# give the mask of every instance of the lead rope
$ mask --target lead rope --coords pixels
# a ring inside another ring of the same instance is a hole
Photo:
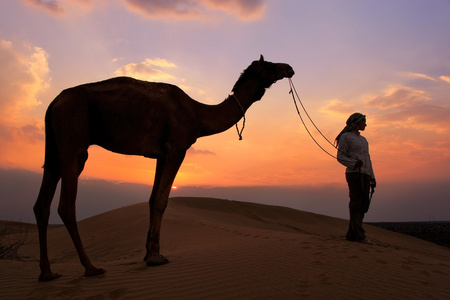
[[[333,146],[333,148],[337,149],[337,147],[326,138],[318,128],[312,120],[306,110],[298,95],[296,90],[290,77],[288,80],[290,85],[290,89],[289,93],[292,95],[295,106],[295,107],[303,125],[309,135],[319,148],[325,152],[325,153],[334,158],[337,159],[337,157],[333,155],[326,150],[318,143],[309,130],[305,123],[298,107],[296,98],[296,96],[298,100],[304,111],[308,117],[311,122],[319,133],[324,137],[327,142]]]
[[[245,127],[245,123],[246,119],[245,115],[245,111],[237,97],[234,94],[229,96],[232,97],[235,99],[243,114],[243,124],[241,130],[239,130],[238,125],[238,123],[235,124],[238,136],[239,136],[239,140],[242,140],[242,133]]]
[[[334,159],[338,158],[334,155],[330,153],[321,146],[313,136],[305,123],[298,107],[296,98],[297,98],[303,110],[307,116],[310,121],[323,138],[334,148],[338,151],[340,151],[338,147],[336,146],[331,142],[329,140],[321,131],[316,125],[309,115],[300,98],[291,79],[292,78],[288,78],[290,89],[289,93],[292,95],[296,110],[304,127],[309,135],[319,148]],[[358,159],[356,158],[352,158],[356,160]],[[348,157],[346,153],[345,155]]]

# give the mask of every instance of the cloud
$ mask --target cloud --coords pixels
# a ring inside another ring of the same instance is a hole
[[[385,90],[383,95],[373,97],[365,104],[371,108],[381,109],[381,113],[375,114],[374,119],[378,127],[389,127],[397,130],[401,128],[414,130],[417,135],[417,130],[422,131],[433,132],[439,134],[448,134],[450,126],[450,110],[448,105],[444,106],[436,105],[426,91],[415,89],[411,87],[398,85],[392,86]],[[415,134],[411,132],[408,134]]]
[[[168,18],[185,19],[194,19],[203,18],[213,11],[220,11],[231,15],[235,15],[242,20],[253,20],[261,18],[265,10],[266,6],[263,0],[174,0],[170,1],[162,0],[124,0],[128,8],[149,18],[155,18],[164,19]]]
[[[440,134],[446,134],[449,132],[450,124],[450,109],[446,107],[428,104],[418,104],[418,105],[406,108],[389,113],[375,116],[375,123],[381,126],[396,128],[406,128],[424,131],[434,132]]]
[[[2,67],[0,70],[0,86],[2,87],[0,91],[0,108],[3,112],[0,117],[0,121],[7,122],[16,122],[26,119],[29,112],[37,106],[41,104],[37,97],[38,93],[48,88],[51,79],[49,75],[48,59],[48,55],[43,48],[28,45],[18,46],[13,45],[11,41],[0,40],[0,63]]]
[[[384,110],[397,107],[409,107],[432,100],[425,91],[416,89],[409,87],[398,85],[389,87],[382,96],[377,96],[367,102],[366,105],[369,107],[374,107],[379,109]]]
[[[169,72],[168,70],[178,69],[178,66],[174,63],[161,58],[151,59],[148,58],[143,61],[138,63],[130,63],[121,67],[114,72],[114,76],[127,76],[142,80],[153,82],[164,82],[176,85],[185,92],[189,92],[195,96],[203,96],[206,92],[203,90],[186,84],[186,79],[177,77]]]
[[[169,62],[164,59],[156,58],[158,59],[146,59],[139,63],[131,63],[123,66],[114,72],[115,75],[120,76],[128,76],[143,80],[150,81],[163,81],[175,78],[170,74],[165,72],[160,69],[176,68],[177,66],[173,63]]]
[[[25,0],[25,3],[38,9],[40,9],[56,17],[66,16],[69,13],[74,14],[84,14],[91,9],[95,5],[93,4],[99,0],[59,0],[61,1],[53,0]]]
[[[49,0],[26,0],[26,3],[35,7],[43,10],[55,16],[60,16],[65,14],[63,6],[57,1]]]
[[[450,83],[450,76],[440,76],[439,78],[443,81],[445,82]]]
[[[408,75],[416,78],[427,79],[427,80],[436,81],[436,79],[425,74],[417,73],[408,73]]]
[[[0,139],[4,143],[12,143],[23,142],[31,144],[36,144],[40,142],[44,141],[44,127],[43,122],[36,120],[29,120],[26,124],[22,125],[17,125],[6,123],[0,122]]]
[[[149,18],[176,18],[187,19],[199,17],[205,14],[201,11],[201,7],[197,1],[187,0],[174,0],[170,1],[162,0],[125,0],[126,5],[127,3],[128,8]]]
[[[38,162],[40,165],[41,159],[39,149],[43,149],[44,131],[44,122],[33,117],[32,114],[37,107],[42,103],[37,99],[37,95],[49,86],[50,80],[47,58],[48,56],[45,50],[41,48],[29,45],[16,45],[9,41],[0,40],[0,64],[3,66],[0,69],[0,111],[0,139],[3,142],[0,148],[1,164],[4,166],[16,167]]]
[[[320,111],[326,113],[333,114],[337,113],[341,115],[349,115],[354,112],[354,106],[350,104],[345,103],[340,100],[336,99],[334,99],[329,101],[326,105],[320,108]]]
[[[267,5],[265,0],[116,0],[124,3],[129,10],[142,15],[147,18],[154,19],[170,19],[193,20],[202,20],[206,19],[213,20],[217,18],[217,12],[235,16],[240,20],[245,21],[252,21],[262,18]],[[65,16],[68,14],[78,13],[85,14],[87,10],[90,10],[98,0],[25,0],[26,4],[42,10],[56,17]],[[101,4],[106,5],[106,0]]]
[[[231,14],[237,15],[240,19],[245,20],[253,20],[260,19],[264,13],[267,5],[261,0],[206,0],[202,1],[207,8],[213,10],[220,10],[225,12]]]
[[[208,150],[200,150],[196,149],[193,147],[192,147],[188,149],[187,154],[190,155],[215,155],[217,154],[213,152]]]

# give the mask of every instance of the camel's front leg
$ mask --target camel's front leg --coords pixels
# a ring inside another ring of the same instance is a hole
[[[163,265],[169,261],[164,256],[160,255],[160,235],[162,219],[163,215],[168,203],[168,199],[173,182],[185,156],[185,151],[181,154],[173,155],[158,159],[155,177],[155,180],[152,193],[149,203],[150,213],[150,223],[147,237],[146,246],[147,253],[144,259],[149,266]]]

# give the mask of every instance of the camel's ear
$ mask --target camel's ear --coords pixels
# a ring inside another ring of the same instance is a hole
[[[264,62],[264,58],[262,54],[260,56],[260,62]]]

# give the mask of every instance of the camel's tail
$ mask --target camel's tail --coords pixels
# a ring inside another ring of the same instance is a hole
[[[45,160],[43,168],[45,169],[49,169],[57,171],[59,170],[59,158],[56,141],[53,127],[52,116],[53,101],[49,106],[46,112],[45,119]]]

